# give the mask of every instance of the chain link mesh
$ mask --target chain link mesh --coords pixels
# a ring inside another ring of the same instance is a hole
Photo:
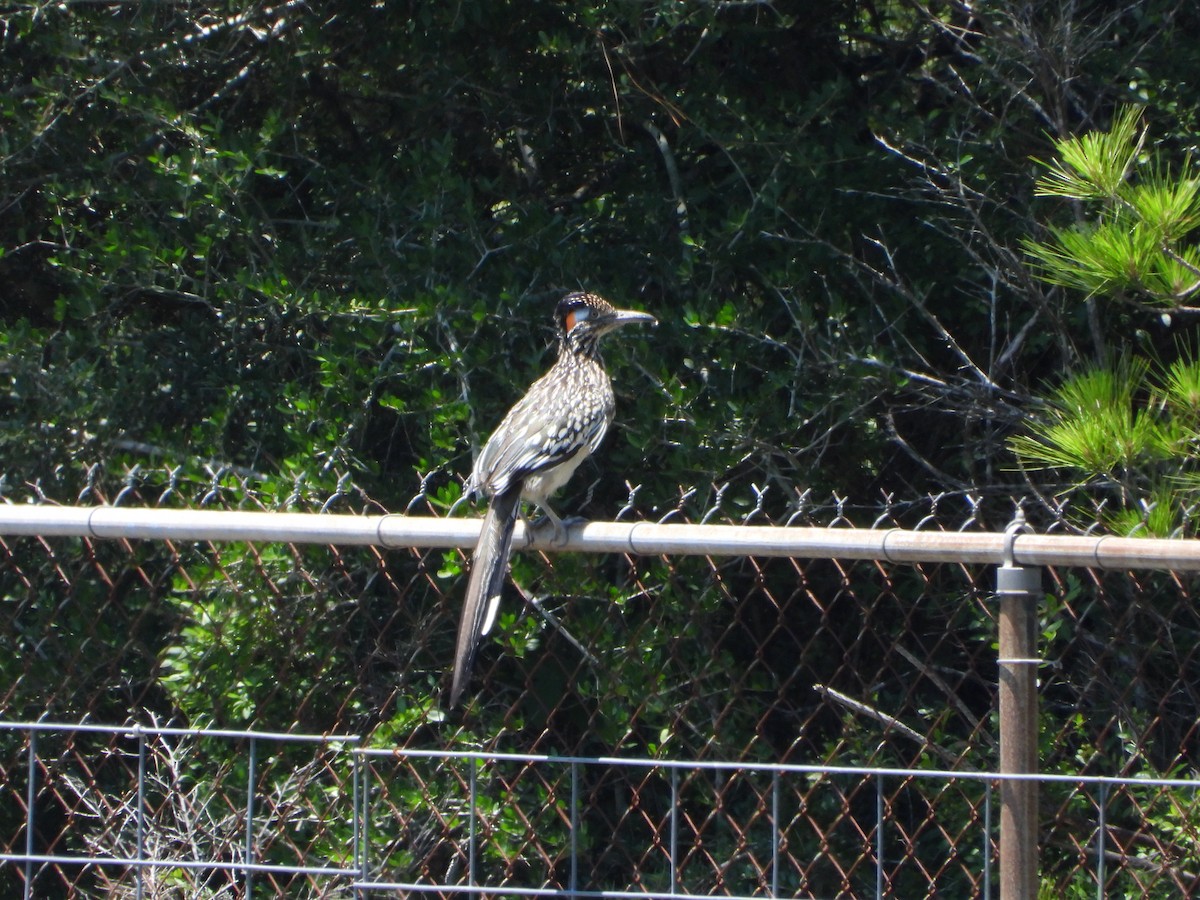
[[[481,653],[465,710],[439,708],[463,586],[461,552],[303,546],[0,538],[0,720],[117,723],[354,736],[363,747],[742,763],[745,769],[678,769],[355,755],[350,743],[248,741],[182,734],[0,732],[0,852],[180,860],[180,868],[40,862],[0,864],[0,894],[46,896],[243,896],[247,877],[266,895],[349,897],[361,841],[373,881],[522,888],[679,892],[731,896],[977,896],[990,875],[991,786],[973,778],[772,773],[753,768],[768,763],[984,772],[996,770],[996,627],[989,567],[775,559],[517,554],[501,620]],[[1190,776],[1200,753],[1200,625],[1192,575],[1052,570],[1040,614],[1041,771],[1129,779],[1113,784],[1050,782],[1041,787],[1043,886],[1057,896],[1103,887],[1110,896],[1191,896],[1200,877],[1195,790],[1133,783],[1141,776]],[[840,497],[818,503],[804,493],[733,498],[717,489],[682,492],[672,508],[641,509],[634,489],[618,519],[1001,531],[1014,505],[960,495],[854,506]],[[251,485],[222,470],[207,485],[171,478],[129,477],[115,490],[91,478],[79,501],[260,509]],[[294,509],[383,510],[345,484],[332,498],[292,497]],[[1040,508],[1041,530],[1079,529],[1087,517],[1074,510]],[[369,831],[359,836],[352,784],[361,763]],[[406,512],[444,515],[423,487]],[[26,830],[32,773],[35,832]]]

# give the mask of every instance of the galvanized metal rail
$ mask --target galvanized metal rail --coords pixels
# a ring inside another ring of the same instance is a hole
[[[565,541],[555,544],[551,530],[535,530],[528,543],[519,522],[515,546],[550,552],[626,553],[643,555],[763,556],[808,559],[857,559],[904,563],[948,563],[1041,566],[1073,566],[1102,569],[1200,571],[1200,540],[1135,538],[992,532],[961,532],[754,525],[662,524],[643,522],[592,522],[571,527]],[[103,539],[276,542],[429,548],[474,547],[482,520],[394,515],[377,516],[110,507],[71,507],[0,504],[0,535],[70,536]]]

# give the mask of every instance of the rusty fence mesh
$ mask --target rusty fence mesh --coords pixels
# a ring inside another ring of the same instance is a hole
[[[383,885],[446,897],[480,884],[493,896],[612,892],[656,896],[989,896],[994,889],[997,655],[993,568],[982,566],[737,558],[517,553],[502,615],[480,658],[465,708],[445,711],[440,705],[464,580],[464,554],[455,551],[19,537],[0,539],[0,895],[50,897],[356,897]],[[1050,570],[1040,611],[1040,772],[1061,775],[1040,785],[1041,888],[1051,896],[1187,897],[1200,888],[1200,801],[1190,780],[1200,756],[1200,621],[1191,574]],[[960,496],[854,506],[838,498],[727,498],[718,490],[682,493],[674,509],[639,510],[632,494],[619,519],[1002,531],[1013,503]],[[93,485],[81,502],[257,509],[253,490],[133,484],[109,496]],[[1041,509],[1040,529],[1080,527],[1075,511]],[[411,515],[445,515],[444,506],[420,493],[406,509]],[[313,513],[345,497],[292,504]],[[91,724],[94,728],[21,725],[38,722]]]

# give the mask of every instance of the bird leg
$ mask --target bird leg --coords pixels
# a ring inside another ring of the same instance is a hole
[[[565,523],[547,503],[537,503],[536,505],[543,515],[536,522],[531,523],[523,510],[521,514],[526,530],[526,547],[530,546],[533,541],[533,530],[542,529],[548,522],[553,529],[554,535],[552,541],[553,545],[566,545],[568,538],[568,532],[569,524]],[[573,518],[569,522],[574,523],[577,519]]]

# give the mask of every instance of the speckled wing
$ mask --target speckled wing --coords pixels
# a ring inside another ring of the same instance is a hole
[[[476,462],[469,483],[469,489],[489,496],[502,493],[510,486],[543,469],[561,464],[581,451],[591,453],[598,447],[613,417],[615,404],[610,382],[599,365],[575,367],[564,384],[561,373],[554,379],[544,376],[532,385],[527,394],[514,406],[489,439]]]

